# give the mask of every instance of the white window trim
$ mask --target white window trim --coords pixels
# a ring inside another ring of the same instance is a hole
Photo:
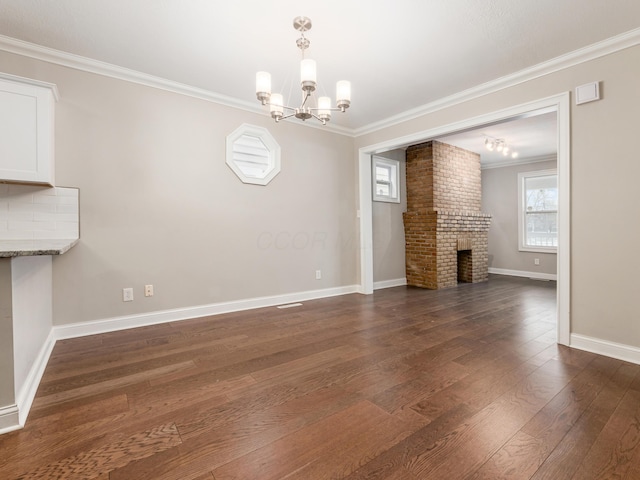
[[[525,245],[525,231],[526,227],[524,210],[525,200],[525,192],[524,185],[525,179],[535,177],[542,176],[557,175],[557,169],[548,169],[546,170],[542,170],[530,172],[522,172],[518,173],[518,250],[525,252],[550,253],[557,253],[557,247],[531,246]]]
[[[372,173],[371,177],[372,181],[372,197],[373,201],[393,203],[400,203],[400,161],[377,156],[372,156]],[[389,196],[377,194],[376,167],[379,165],[390,169],[390,194]]]

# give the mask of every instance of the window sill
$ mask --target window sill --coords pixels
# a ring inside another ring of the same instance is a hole
[[[517,249],[522,252],[544,253],[551,254],[557,254],[557,247],[525,247],[521,246]]]
[[[399,198],[395,198],[383,197],[374,196],[373,199],[374,202],[378,202],[393,203],[399,204],[400,203],[400,199]]]

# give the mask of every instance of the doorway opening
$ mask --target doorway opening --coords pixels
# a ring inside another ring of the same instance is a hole
[[[570,319],[569,314],[570,292],[570,169],[570,153],[569,117],[570,113],[569,92],[563,94],[471,118],[458,122],[360,148],[359,152],[360,214],[360,293],[369,294],[373,292],[373,256],[371,177],[371,155],[405,147],[433,139],[514,119],[524,118],[545,113],[555,112],[557,117],[558,216],[557,282],[557,342],[568,346],[570,338]]]

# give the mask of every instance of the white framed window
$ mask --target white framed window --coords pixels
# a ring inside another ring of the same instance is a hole
[[[558,192],[557,171],[553,169],[533,172],[518,173],[518,195],[519,251],[525,251],[547,253],[556,253],[558,244],[558,217],[557,213],[558,207]]]
[[[372,183],[373,201],[400,203],[400,170],[399,161],[376,156],[372,156]]]

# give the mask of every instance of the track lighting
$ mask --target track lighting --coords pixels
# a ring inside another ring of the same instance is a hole
[[[510,151],[511,153],[510,157],[514,159],[518,157],[518,152],[512,150],[508,143],[503,139],[494,138],[486,135],[484,135],[484,144],[486,148],[490,151],[494,151],[501,152],[505,156],[509,156]]]
[[[486,147],[489,151],[493,151],[493,150],[495,146],[493,141],[488,138],[485,138],[485,142],[484,142]]]

